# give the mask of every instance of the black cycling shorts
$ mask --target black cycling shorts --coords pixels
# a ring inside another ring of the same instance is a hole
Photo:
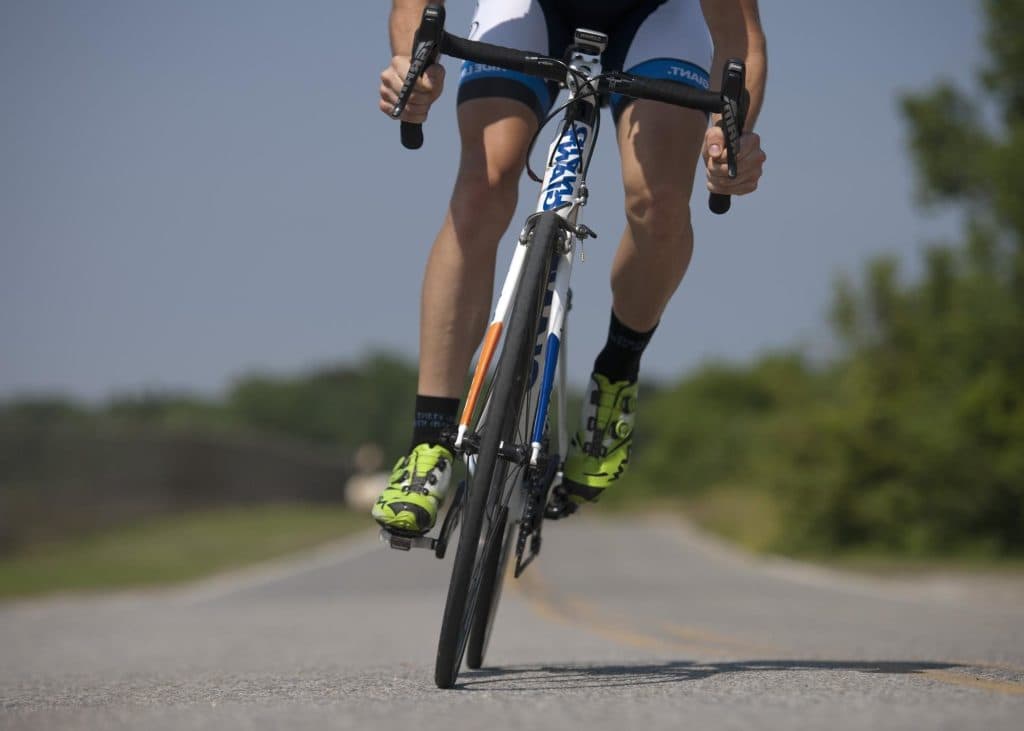
[[[604,32],[609,36],[609,44],[602,57],[603,71],[624,70],[645,77],[668,79],[707,89],[713,49],[711,38],[698,0],[611,0],[479,0],[469,34],[470,39],[561,58],[572,41],[574,29],[581,27]],[[519,100],[529,106],[541,121],[546,116],[557,94],[557,86],[525,74],[467,61],[462,64],[457,102],[486,97],[501,97]],[[610,102],[616,122],[628,100],[614,96]]]

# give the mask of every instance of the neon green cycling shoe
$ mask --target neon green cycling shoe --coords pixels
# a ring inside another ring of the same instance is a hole
[[[563,485],[570,498],[576,503],[597,501],[606,489],[620,478],[627,468],[631,451],[634,415],[637,403],[638,385],[634,382],[624,381],[610,382],[604,375],[593,373],[583,411],[581,428],[572,438],[563,470]]]
[[[436,520],[438,510],[443,501],[451,477],[453,456],[452,452],[444,446],[423,443],[415,446],[409,455],[401,458],[396,462],[387,486],[382,492],[371,511],[373,518],[384,528],[402,533],[423,534],[432,528]]]

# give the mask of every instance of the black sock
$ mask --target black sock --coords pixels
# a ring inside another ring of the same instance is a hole
[[[604,376],[613,382],[618,381],[636,382],[638,378],[640,359],[657,326],[644,333],[638,332],[628,327],[618,319],[613,311],[611,315],[607,343],[595,360],[594,371]]]
[[[447,427],[452,427],[456,424],[459,398],[439,397],[416,395],[412,442],[412,447],[424,443],[435,445],[442,443],[442,433]]]

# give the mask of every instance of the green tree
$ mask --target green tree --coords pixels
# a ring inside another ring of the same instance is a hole
[[[861,278],[840,277],[836,285],[830,320],[842,347],[841,356],[826,368],[810,369],[797,358],[773,356],[746,368],[708,367],[655,400],[643,416],[656,422],[655,435],[638,444],[639,486],[660,495],[686,490],[691,494],[737,485],[771,494],[783,517],[775,548],[792,551],[883,550],[914,554],[975,553],[989,555],[1024,554],[1024,0],[985,1],[989,58],[971,95],[947,83],[901,99],[922,206],[961,210],[965,222],[962,241],[931,246],[925,253],[922,276],[912,283],[902,278],[895,258],[878,257],[868,263]]]
[[[310,375],[295,378],[249,377],[238,382],[228,396],[227,408],[237,422],[255,430],[285,435],[326,445],[353,448],[364,442],[374,442],[382,446],[389,455],[404,451],[408,437],[408,415],[415,389],[415,371],[405,362],[392,356],[376,355],[354,366],[340,366],[324,369]]]
[[[863,284],[838,283],[831,319],[847,350],[835,409],[823,408],[808,421],[805,445],[784,483],[788,492],[792,547],[832,548],[847,545],[877,545],[910,552],[942,553],[961,549],[1006,554],[1024,549],[1024,0],[987,0],[989,61],[979,75],[978,92],[973,96],[947,83],[901,99],[924,207],[959,207],[966,220],[963,243],[929,248],[922,278],[911,284],[900,282],[895,260],[881,257],[869,263]]]

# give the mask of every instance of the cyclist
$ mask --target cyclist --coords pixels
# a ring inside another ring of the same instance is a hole
[[[738,178],[728,179],[724,135],[703,113],[650,101],[612,99],[625,195],[626,226],[610,272],[613,301],[607,342],[595,360],[579,430],[573,436],[564,467],[564,485],[574,503],[594,501],[621,477],[629,462],[641,356],[691,260],[693,241],[689,207],[694,168],[703,155],[708,191],[741,196],[756,189],[766,157],[752,129],[762,103],[766,74],[765,40],[755,0],[479,0],[468,38],[561,58],[577,26],[607,33],[611,42],[602,57],[602,67],[707,88],[721,77],[726,58],[744,58],[750,107],[738,158]],[[416,534],[432,528],[450,480],[453,455],[441,432],[455,423],[465,375],[488,322],[498,242],[511,222],[529,142],[554,101],[555,89],[533,76],[468,62],[462,66],[457,95],[461,159],[447,214],[429,256],[422,287],[419,374],[410,453],[399,460],[371,513],[383,527]],[[393,59],[381,75],[380,110],[390,112],[408,71],[410,49],[427,0],[394,0],[389,23]],[[421,123],[444,86],[444,67],[434,64],[417,85],[401,119]]]

